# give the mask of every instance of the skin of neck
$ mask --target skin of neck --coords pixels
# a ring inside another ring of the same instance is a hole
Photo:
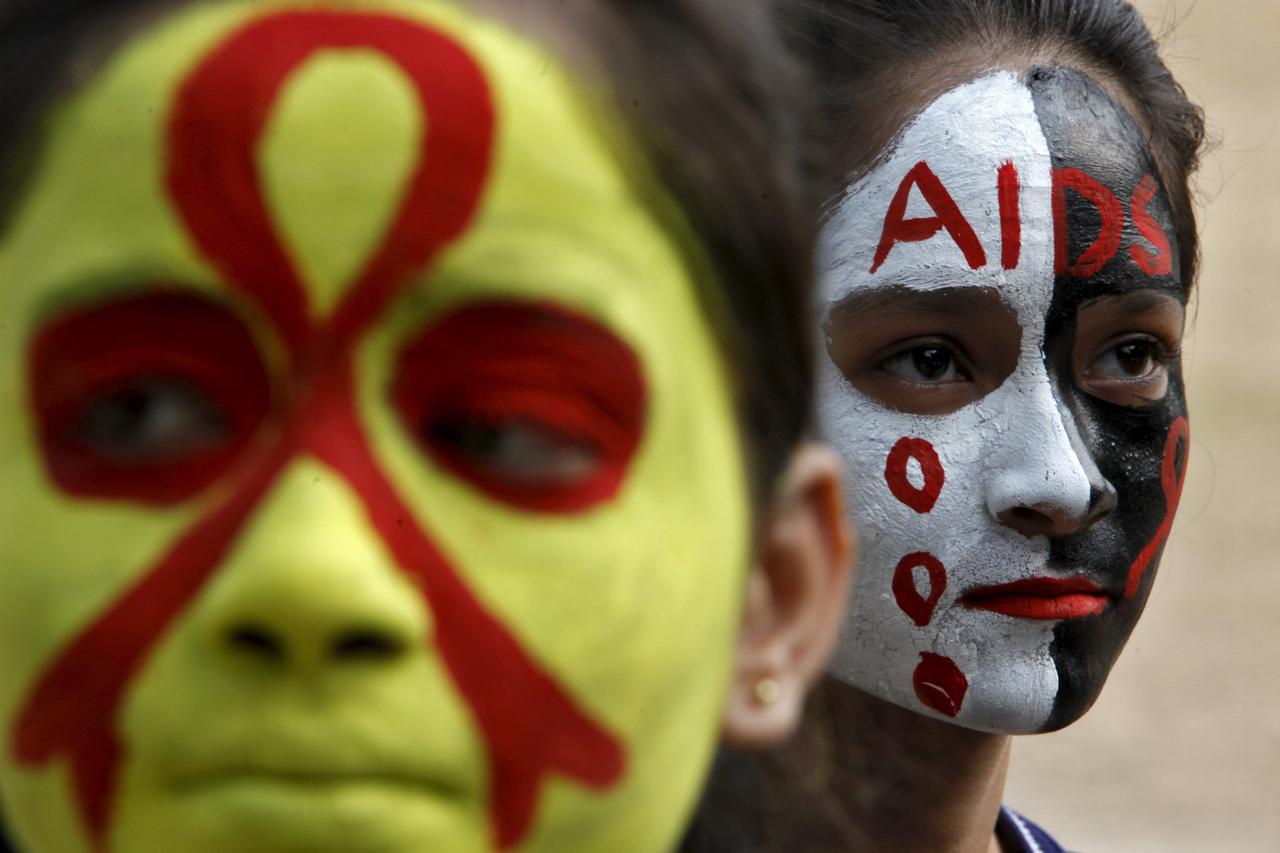
[[[760,853],[878,851],[901,853],[1001,853],[995,830],[1008,769],[1012,736],[968,729],[930,718],[893,704],[827,676],[811,694],[801,729],[789,743],[769,753],[724,752],[698,815],[680,853]]]
[[[904,853],[999,853],[994,833],[1009,765],[1011,736],[973,730],[929,718],[828,677],[813,697],[807,728],[784,761],[823,762],[828,770],[803,776],[817,783],[825,775],[827,782],[814,802],[841,841],[839,849],[895,850]]]

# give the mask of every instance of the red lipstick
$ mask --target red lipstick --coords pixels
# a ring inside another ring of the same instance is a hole
[[[981,588],[968,592],[959,601],[966,608],[985,610],[1017,618],[1052,621],[1075,619],[1099,614],[1106,608],[1109,596],[1096,585],[1082,578],[1062,579],[1045,577],[1022,580],[1007,584]]]

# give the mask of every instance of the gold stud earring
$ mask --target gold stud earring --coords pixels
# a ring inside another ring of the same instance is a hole
[[[769,706],[775,704],[781,696],[782,690],[781,685],[778,680],[772,677],[763,677],[756,682],[753,689],[754,698],[761,706]]]

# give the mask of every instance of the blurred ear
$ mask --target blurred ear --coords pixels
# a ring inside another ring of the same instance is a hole
[[[773,504],[766,512],[757,547],[757,560],[748,579],[736,666],[723,718],[723,738],[729,744],[744,748],[763,748],[782,742],[797,727],[808,689],[819,676],[833,648],[845,610],[855,551],[854,536],[843,507],[840,465],[834,454],[821,444],[806,443],[795,452]]]

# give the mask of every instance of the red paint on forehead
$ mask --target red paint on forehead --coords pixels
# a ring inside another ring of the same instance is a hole
[[[170,160],[167,178],[172,196],[192,238],[233,287],[239,288],[265,309],[295,354],[310,336],[305,285],[277,232],[263,192],[257,150],[283,85],[309,57],[322,50],[372,48],[395,62],[411,80],[428,124],[415,169],[403,191],[404,201],[376,253],[330,323],[329,336],[346,341],[379,315],[389,299],[471,223],[489,167],[494,121],[492,101],[483,74],[468,53],[448,37],[402,18],[370,14],[312,11],[283,13],[264,18],[219,45],[180,88],[171,119]]]
[[[1020,263],[1022,235],[1020,202],[1021,196],[1021,187],[1020,176],[1013,161],[1007,161],[999,168],[997,181],[1002,240],[1002,267],[1006,270],[1016,270]]]
[[[368,445],[355,405],[351,349],[399,291],[427,268],[441,248],[466,231],[480,203],[489,168],[494,128],[492,101],[483,73],[463,48],[442,34],[404,18],[334,11],[276,13],[256,20],[218,45],[180,89],[172,116],[168,186],[191,239],[234,289],[266,313],[287,348],[299,393],[274,441],[231,473],[230,495],[182,535],[156,565],[68,645],[40,679],[15,720],[10,747],[19,764],[39,767],[61,756],[70,762],[77,799],[97,848],[105,846],[122,746],[115,726],[128,686],[159,642],[225,560],[248,520],[294,458],[313,455],[344,478],[360,498],[375,529],[434,615],[436,647],[485,738],[490,762],[490,813],[497,845],[505,849],[521,841],[532,824],[543,781],[558,774],[590,787],[610,787],[623,775],[623,745],[587,715],[474,596],[393,487]],[[257,152],[280,88],[319,49],[372,48],[398,63],[414,83],[430,129],[398,214],[380,246],[327,323],[319,326],[310,318],[304,285],[275,228],[258,173]],[[644,387],[638,374],[625,376],[627,387]]]
[[[870,272],[875,273],[887,259],[896,244],[927,241],[944,229],[962,252],[970,269],[979,269],[987,263],[986,254],[977,235],[957,205],[952,195],[925,161],[920,161],[904,177],[886,213],[883,229]],[[919,218],[906,218],[912,188],[917,188],[933,212],[934,216]]]
[[[1098,274],[1117,256],[1125,238],[1126,212],[1113,191],[1086,172],[1073,168],[1057,168],[1052,171],[1052,218],[1054,230],[1055,274],[1088,279]],[[981,240],[943,182],[938,178],[926,161],[920,161],[905,175],[888,207],[870,273],[876,274],[898,244],[929,241],[945,229],[971,269],[982,269],[988,262]],[[1154,251],[1135,241],[1129,245],[1129,255],[1142,271],[1155,278],[1172,272],[1173,256],[1171,241],[1147,207],[1160,193],[1155,177],[1146,174],[1135,189],[1130,203],[1130,218],[1139,236],[1153,247]],[[999,209],[1002,269],[1015,271],[1021,262],[1022,245],[1021,180],[1013,161],[1006,161],[997,168],[995,192]],[[1087,247],[1075,259],[1071,258],[1071,225],[1068,220],[1068,192],[1085,200],[1097,213],[1101,224]],[[917,189],[936,215],[930,217],[907,219],[906,214],[912,189]]]
[[[1053,170],[1053,219],[1055,226],[1055,274],[1089,279],[1102,270],[1115,256],[1123,240],[1124,210],[1114,193],[1089,174],[1075,168],[1061,168]],[[1096,210],[1100,218],[1099,231],[1091,244],[1073,261],[1069,256],[1069,228],[1067,212],[1067,191],[1072,191],[1088,201]]]
[[[1154,252],[1135,242],[1129,248],[1130,255],[1139,268],[1153,278],[1172,274],[1174,253],[1170,240],[1159,223],[1149,211],[1148,207],[1160,191],[1154,176],[1147,175],[1140,182],[1131,199],[1130,209],[1135,226],[1141,236],[1154,247]]]

